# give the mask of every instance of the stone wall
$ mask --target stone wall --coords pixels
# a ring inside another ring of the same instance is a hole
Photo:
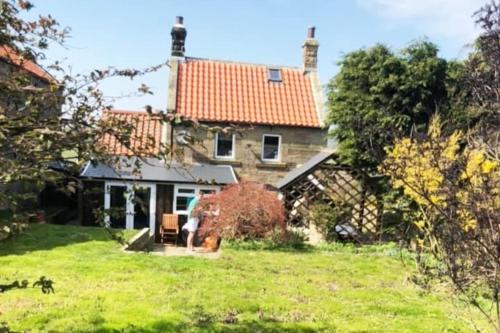
[[[238,177],[243,180],[249,180],[269,184],[274,184],[291,170],[304,163],[326,146],[326,138],[327,130],[315,128],[285,127],[270,126],[242,127],[242,131],[236,134],[235,147],[235,158],[231,160],[214,158],[215,143],[214,135],[207,133],[197,134],[204,144],[193,147],[184,147],[184,158],[186,162],[191,163],[195,162],[199,163],[220,164],[232,165]],[[263,134],[281,135],[281,160],[277,162],[265,162],[261,160]],[[207,124],[221,126],[221,124]]]
[[[9,98],[0,98],[0,106],[7,110],[7,115],[18,115],[20,109],[25,107],[25,98],[28,97],[29,91],[27,91],[25,97],[23,95],[15,96],[9,96]],[[47,108],[40,113],[40,117],[59,117],[61,113],[61,108],[62,102],[59,98],[55,99],[51,97],[47,97],[45,101]],[[19,71],[19,68],[11,64],[0,58],[0,82],[8,79]],[[47,88],[50,82],[29,73],[25,73],[27,74],[26,78],[30,80],[30,84],[33,89],[38,88]]]
[[[150,231],[149,228],[144,228],[138,232],[123,248],[124,251],[141,251],[147,249],[149,245],[153,242],[153,236],[150,235]]]

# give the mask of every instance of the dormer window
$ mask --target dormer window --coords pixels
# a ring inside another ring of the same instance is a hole
[[[272,82],[282,82],[281,71],[280,69],[270,68],[268,70],[268,80]]]

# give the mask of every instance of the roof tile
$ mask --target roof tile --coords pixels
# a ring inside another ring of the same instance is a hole
[[[147,113],[142,111],[107,110],[104,110],[102,116],[102,120],[108,120],[112,118],[127,122],[134,125],[135,127],[131,134],[130,149],[119,142],[116,137],[110,134],[105,134],[101,142],[107,149],[108,153],[115,155],[126,156],[138,155],[131,150],[139,151],[143,153],[139,155],[147,155],[151,156],[160,152],[162,125],[159,117]],[[154,143],[150,140],[154,138]]]
[[[179,65],[177,97],[176,104],[177,112],[187,117],[201,121],[228,122],[307,127],[321,127],[315,104],[312,85],[310,79],[300,68],[281,68],[282,82],[272,82],[268,80],[268,66],[189,58]]]
[[[30,60],[22,58],[14,49],[6,45],[0,45],[0,58],[3,59],[13,65],[18,66],[24,70],[36,76],[41,79],[45,80],[49,82],[55,82],[55,80],[52,76],[36,63]]]

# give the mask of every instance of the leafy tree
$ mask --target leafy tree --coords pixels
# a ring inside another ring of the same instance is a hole
[[[439,57],[437,45],[425,40],[414,42],[397,53],[380,44],[368,49],[362,49],[346,54],[340,62],[340,71],[331,81],[328,87],[329,121],[333,128],[330,134],[337,138],[339,155],[343,162],[365,170],[372,174],[378,174],[378,167],[386,156],[386,147],[391,147],[397,138],[408,136],[414,131],[426,132],[432,114],[439,113],[444,121],[443,131],[448,134],[457,129],[466,129],[472,127],[480,117],[480,113],[471,111],[472,89],[465,78],[468,68],[464,62],[456,61],[448,61]],[[367,180],[367,184],[384,204],[382,218],[383,232],[387,237],[408,238],[415,230],[406,223],[415,219],[416,205],[408,197],[401,195],[401,191],[391,188],[386,177],[375,177]]]
[[[449,91],[456,86],[456,82],[461,76],[461,65],[446,61],[438,56],[438,47],[427,41],[418,41],[411,44],[399,53],[395,53],[385,46],[379,44],[371,48],[359,50],[346,54],[340,62],[340,71],[330,82],[328,88],[329,122],[335,127],[330,134],[336,137],[339,143],[339,153],[343,161],[357,167],[367,168],[374,171],[383,159],[385,155],[384,147],[392,144],[397,137],[409,134],[413,127],[425,129],[432,114],[439,111],[449,117],[450,96]],[[461,91],[452,91],[457,96]]]
[[[474,125],[476,131],[480,131],[479,135],[486,139],[498,139],[498,134],[497,130],[500,125],[500,15],[500,2],[496,1],[491,1],[491,3],[486,5],[475,14],[476,18],[476,23],[481,27],[483,31],[476,41],[474,46],[474,50],[465,62],[465,72],[463,78],[463,84],[470,96],[469,101],[469,111],[475,115],[476,120]]]
[[[62,179],[76,174],[84,162],[94,160],[103,161],[111,158],[99,142],[105,134],[116,136],[119,141],[127,146],[130,142],[133,124],[117,123],[116,119],[105,121],[99,117],[101,111],[110,107],[99,88],[99,81],[114,76],[119,76],[132,78],[158,68],[150,68],[143,71],[114,69],[96,70],[87,75],[70,75],[56,62],[45,67],[55,78],[41,83],[23,68],[28,62],[35,63],[40,67],[45,52],[52,42],[64,45],[69,29],[59,27],[57,21],[50,16],[43,16],[33,21],[27,21],[22,18],[22,12],[30,9],[34,6],[26,1],[2,1],[0,15],[0,36],[1,46],[10,51],[19,61],[13,63],[2,77],[0,86],[0,184],[30,183],[39,189],[47,182],[56,183]],[[16,211],[23,198],[11,191],[1,191],[0,196],[0,204]],[[70,183],[69,190],[75,191],[76,183]]]
[[[136,79],[145,74],[155,71],[169,63],[164,63],[141,69],[118,69],[111,67],[95,70],[87,74],[71,74],[56,61],[43,67],[55,77],[42,82],[23,69],[27,63],[35,63],[41,66],[45,59],[44,52],[53,44],[65,45],[70,29],[61,27],[50,14],[28,22],[23,14],[34,6],[30,2],[22,0],[0,1],[0,47],[8,49],[16,58],[9,70],[0,72],[0,208],[8,208],[13,215],[2,221],[0,215],[0,236],[22,229],[27,219],[24,203],[33,199],[37,192],[49,183],[63,191],[73,193],[83,187],[77,176],[83,165],[88,162],[115,163],[118,157],[110,155],[100,142],[105,135],[114,136],[118,142],[129,149],[133,155],[163,158],[168,162],[181,157],[181,152],[172,150],[172,142],[161,144],[159,151],[152,152],[151,147],[157,146],[152,136],[143,146],[131,145],[135,132],[135,124],[112,118],[100,118],[101,111],[112,107],[110,100],[106,99],[100,88],[101,81],[113,77]],[[152,111],[150,106],[145,110],[163,124],[183,126],[189,134],[188,139],[195,142],[197,130],[215,131],[224,129],[207,127],[186,119],[174,113]],[[144,84],[138,84],[136,95],[152,94],[151,90]],[[20,184],[29,186],[30,191],[13,191]],[[144,162],[138,159],[137,163]]]

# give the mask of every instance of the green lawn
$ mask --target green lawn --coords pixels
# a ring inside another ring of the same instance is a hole
[[[472,317],[471,313],[448,300],[446,295],[426,295],[408,281],[410,266],[403,266],[396,250],[389,246],[356,250],[351,247],[332,246],[328,251],[319,249],[299,252],[272,251],[224,248],[220,259],[212,260],[190,257],[168,258],[139,253],[130,254],[122,253],[119,244],[110,240],[102,229],[49,225],[32,225],[27,233],[0,245],[0,284],[16,279],[33,281],[43,275],[55,280],[55,294],[42,294],[39,289],[32,288],[12,290],[0,295],[0,322],[6,321],[12,330],[38,332],[316,332],[469,332],[470,328],[462,318]]]

